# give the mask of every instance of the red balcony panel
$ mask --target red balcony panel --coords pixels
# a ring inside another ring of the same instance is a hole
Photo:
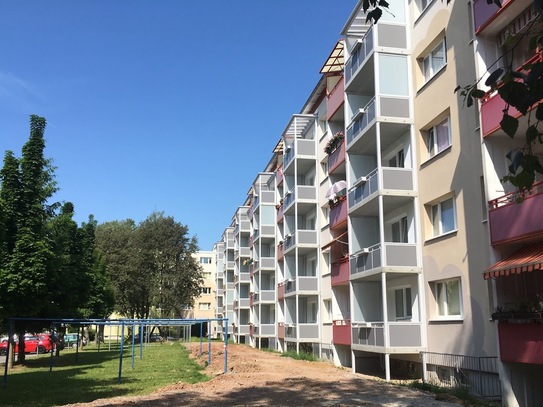
[[[284,176],[283,175],[283,166],[281,165],[276,171],[276,181],[277,185],[280,185],[283,181]]]
[[[284,283],[279,283],[277,287],[277,296],[278,300],[283,300],[284,298],[285,292],[285,288]]]
[[[284,248],[283,244],[281,244],[277,246],[277,260],[283,260],[284,256]]]
[[[340,285],[346,285],[349,281],[350,272],[349,263],[349,259],[347,258],[335,263],[332,263],[331,268],[331,286]]]
[[[276,214],[277,223],[278,223],[282,222],[284,214],[284,208],[282,204],[276,206],[277,210],[277,216]]]
[[[503,117],[503,111],[506,105],[503,99],[496,93],[494,96],[484,101],[481,106],[481,122],[483,134],[483,138],[500,129],[500,123]],[[513,107],[510,107],[508,114],[515,117],[521,116],[521,113]]]
[[[278,323],[277,330],[277,335],[279,339],[284,339],[285,335],[285,328],[284,323]]]
[[[346,196],[340,198],[340,200],[335,205],[331,207],[329,217],[330,228],[333,229],[337,227],[344,224],[347,220],[348,210],[348,205],[347,201]]]
[[[351,340],[351,324],[349,320],[333,320],[333,343],[341,345],[351,345],[352,341]]]
[[[342,141],[340,145],[328,156],[328,171],[331,175],[339,166],[345,162],[346,156],[346,152],[345,141]]]
[[[511,1],[506,0],[502,2],[502,9],[495,4],[488,4],[486,0],[475,0],[473,4],[474,21],[475,31],[478,34],[495,19],[497,15],[503,12],[506,7]]]
[[[343,76],[332,90],[327,96],[327,120],[330,120],[344,103],[344,79]]]
[[[539,182],[534,185],[530,195],[525,197],[524,201],[520,204],[514,203],[515,197],[513,194],[508,194],[490,202],[489,221],[490,226],[491,244],[496,245],[529,238],[543,234],[543,216],[541,216],[541,209],[543,206],[543,182]]]
[[[537,323],[499,323],[498,326],[500,352],[501,360],[507,362],[526,363],[543,365],[543,324]]]

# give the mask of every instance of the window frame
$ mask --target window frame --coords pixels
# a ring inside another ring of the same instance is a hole
[[[412,320],[413,316],[413,312],[412,307],[413,299],[411,286],[404,286],[402,287],[397,287],[393,289],[395,306],[394,307],[395,317],[398,322],[398,320],[405,321]],[[398,311],[397,292],[401,292],[401,299],[402,315],[398,315]],[[409,295],[406,294],[409,292]]]
[[[462,282],[460,277],[446,279],[432,282],[432,291],[435,302],[435,320],[463,320],[463,305]],[[458,286],[457,301],[458,313],[450,313],[451,303],[448,292],[447,287],[449,283],[456,283]]]
[[[426,148],[427,149],[428,159],[429,160],[445,151],[452,146],[452,141],[450,121],[450,116],[447,116],[445,119],[440,121],[428,129],[424,132]],[[445,128],[446,126],[447,132],[447,141],[445,145],[441,148],[439,146],[440,135],[438,131],[441,128]]]
[[[429,209],[430,223],[432,231],[432,238],[438,238],[438,237],[453,233],[457,231],[457,220],[455,195],[444,198],[430,205],[429,204]],[[443,220],[443,204],[450,201],[452,204],[453,226],[450,229],[444,230],[443,226],[445,222]],[[436,221],[439,223],[436,225]]]
[[[445,37],[439,41],[436,46],[431,49],[428,53],[421,58],[420,62],[421,72],[424,79],[424,84],[428,83],[433,78],[447,66],[447,50]],[[435,57],[436,51],[442,51],[443,55],[443,61],[441,65],[436,67],[434,62],[440,59]]]

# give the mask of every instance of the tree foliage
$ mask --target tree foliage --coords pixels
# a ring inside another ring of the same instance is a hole
[[[72,203],[49,203],[57,189],[52,162],[44,156],[45,142],[44,135],[46,120],[33,114],[30,118],[30,136],[22,149],[22,157],[17,159],[12,151],[5,151],[3,167],[0,171],[0,327],[9,318],[30,318],[91,317],[104,316],[112,307],[112,297],[107,278],[95,248],[94,231],[96,223],[93,219],[79,227],[73,219],[74,208]],[[20,339],[19,360],[24,361],[24,331],[45,328],[45,323],[18,322],[15,328]]]
[[[157,313],[153,316],[165,318],[174,315],[179,316],[184,307],[192,304],[195,297],[199,295],[199,290],[202,283],[201,268],[192,255],[198,250],[196,238],[188,236],[188,228],[162,213],[155,212],[137,226],[133,220],[108,222],[100,225],[96,229],[97,243],[105,261],[106,268],[111,279],[116,301],[116,310],[123,316],[137,318],[148,318],[154,309]]]

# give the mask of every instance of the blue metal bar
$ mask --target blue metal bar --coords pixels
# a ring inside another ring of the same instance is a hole
[[[133,323],[132,328],[132,340],[131,353],[131,357],[132,369],[134,369],[135,351],[134,353],[135,347],[135,326]]]
[[[142,359],[143,355],[143,343],[144,335],[143,328],[143,324],[141,324],[139,328],[140,342],[140,347],[139,345],[140,351],[140,360]]]
[[[124,322],[122,322],[121,325],[121,334],[120,353],[119,364],[118,381],[119,385],[122,381],[122,375],[121,377],[122,371],[123,352],[124,344]]]

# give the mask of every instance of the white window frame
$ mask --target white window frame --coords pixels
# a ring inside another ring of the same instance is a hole
[[[457,222],[455,196],[450,196],[430,206],[430,223],[432,227],[432,236],[437,237],[452,233],[457,230]],[[449,210],[448,203],[450,202],[451,204],[452,213],[453,217],[452,222],[452,226],[446,229],[445,229],[444,225],[446,224],[444,217],[444,212]],[[445,204],[447,206],[445,209]]]
[[[446,42],[444,38],[426,55],[422,58],[421,63],[421,69],[424,80],[424,84],[428,82],[439,72],[446,67],[447,63],[447,55]],[[442,52],[444,58],[438,58],[437,56],[438,52]]]
[[[435,302],[436,310],[435,314],[437,319],[446,320],[459,320],[463,319],[463,302],[461,278],[457,277],[455,278],[447,279],[433,282],[432,286]],[[457,311],[451,311],[451,306],[450,289],[446,289],[453,284],[457,284],[458,286]]]
[[[211,310],[211,303],[207,302],[200,302],[198,305],[198,310],[202,311],[206,311]]]
[[[448,117],[433,126],[425,132],[425,140],[427,148],[428,155],[428,159],[432,158],[444,151],[452,145],[451,131],[450,124],[450,118]],[[446,143],[441,146],[439,142],[440,138],[439,130],[445,128],[446,128],[447,132],[446,137]]]
[[[398,243],[409,243],[409,222],[406,214],[398,218],[397,218],[390,222],[391,234],[391,242]],[[400,240],[394,240],[394,230],[396,224],[398,229],[399,235]]]

